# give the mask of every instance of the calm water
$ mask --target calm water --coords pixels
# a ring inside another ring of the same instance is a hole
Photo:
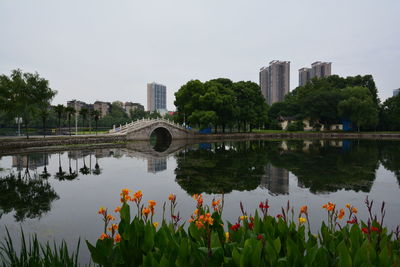
[[[359,208],[361,219],[367,215],[363,202],[367,196],[376,202],[375,211],[379,211],[382,200],[387,203],[386,224],[392,230],[400,221],[400,141],[369,141],[363,140],[315,141],[256,141],[192,144],[172,143],[168,148],[164,147],[154,149],[148,143],[136,143],[117,148],[82,150],[69,150],[57,152],[5,155],[0,157],[0,236],[5,236],[5,225],[16,239],[19,235],[21,225],[25,232],[37,234],[41,240],[64,239],[73,247],[79,238],[94,242],[102,232],[102,222],[97,212],[99,206],[105,206],[113,210],[119,203],[120,189],[142,190],[146,201],[152,199],[157,201],[156,211],[160,217],[162,204],[171,192],[177,194],[178,208],[183,219],[188,219],[195,208],[195,202],[190,196],[195,193],[204,193],[206,203],[225,192],[224,218],[234,222],[240,214],[239,201],[243,202],[247,211],[253,213],[261,200],[269,199],[271,207],[270,213],[276,215],[289,199],[297,212],[300,205],[308,205],[311,213],[311,226],[315,229],[326,215],[321,208],[321,204],[332,201],[342,208],[348,202]],[[84,244],[80,255],[83,262],[88,261],[88,253]]]

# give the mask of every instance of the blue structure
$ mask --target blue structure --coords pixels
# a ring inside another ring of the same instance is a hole
[[[201,129],[200,128],[199,133],[204,134],[211,134],[212,132],[212,131],[211,127],[207,128]]]
[[[350,121],[346,119],[342,119],[341,122],[341,123],[343,126],[343,131],[351,131],[353,130],[353,126],[351,122]]]

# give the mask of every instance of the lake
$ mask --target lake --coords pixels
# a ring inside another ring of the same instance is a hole
[[[281,207],[287,205],[288,200],[294,208],[296,218],[301,205],[308,205],[312,230],[315,234],[322,220],[326,220],[326,212],[320,207],[329,201],[335,202],[340,209],[348,202],[359,209],[359,218],[367,218],[367,210],[364,203],[366,197],[374,201],[374,212],[379,215],[382,200],[386,203],[385,225],[392,231],[400,222],[400,141],[348,140],[258,140],[247,141],[189,144],[174,142],[168,145],[155,147],[146,142],[122,144],[112,148],[87,149],[73,147],[66,150],[2,155],[0,159],[0,237],[5,236],[5,225],[15,240],[19,239],[20,227],[27,233],[36,233],[41,241],[65,239],[71,248],[75,248],[78,238],[95,242],[102,232],[103,223],[97,212],[101,205],[113,210],[119,205],[119,193],[123,187],[133,191],[142,190],[147,205],[147,200],[156,200],[156,221],[161,219],[163,201],[167,201],[169,193],[176,194],[182,222],[188,220],[196,205],[191,196],[196,193],[203,193],[205,203],[209,204],[213,198],[219,198],[224,194],[224,206],[223,217],[234,223],[241,214],[239,204],[241,200],[247,212],[253,214],[259,203],[268,199],[271,207],[269,213],[274,216],[281,213]],[[88,250],[83,242],[80,258],[83,263],[89,260]]]

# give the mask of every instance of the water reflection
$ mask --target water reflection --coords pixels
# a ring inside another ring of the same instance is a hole
[[[190,195],[196,193],[206,193],[210,194],[229,193],[233,191],[249,191],[259,188],[267,190],[272,195],[289,195],[289,172],[297,177],[297,186],[308,189],[315,194],[334,192],[340,190],[349,190],[369,192],[376,177],[376,172],[380,164],[394,173],[400,185],[400,154],[399,143],[395,141],[323,140],[305,140],[268,141],[258,140],[255,141],[187,144],[183,142],[173,142],[163,151],[156,151],[151,144],[144,142],[137,142],[114,148],[63,151],[55,153],[37,153],[21,155],[12,155],[9,173],[3,169],[0,173],[0,215],[14,211],[16,220],[21,221],[27,218],[39,217],[51,209],[51,203],[59,197],[49,182],[56,180],[60,182],[74,181],[91,175],[103,177],[104,168],[114,168],[106,164],[108,158],[131,158],[147,160],[147,172],[155,174],[167,171],[170,160],[177,161],[174,170],[174,181]]]

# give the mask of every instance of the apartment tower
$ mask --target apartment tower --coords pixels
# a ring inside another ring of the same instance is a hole
[[[162,112],[166,111],[166,86],[164,85],[153,82],[154,83],[148,83],[147,86],[147,109],[152,112],[155,111]]]
[[[263,67],[260,69],[259,78],[261,91],[268,105],[272,105],[274,103],[279,102],[284,100],[284,96],[289,93],[290,83],[290,61],[281,61],[275,60],[270,62],[268,67]]]
[[[299,69],[299,86],[304,86],[307,82],[316,77],[318,78],[327,77],[331,75],[331,62],[325,62],[317,61],[311,64],[311,68],[303,68]]]

